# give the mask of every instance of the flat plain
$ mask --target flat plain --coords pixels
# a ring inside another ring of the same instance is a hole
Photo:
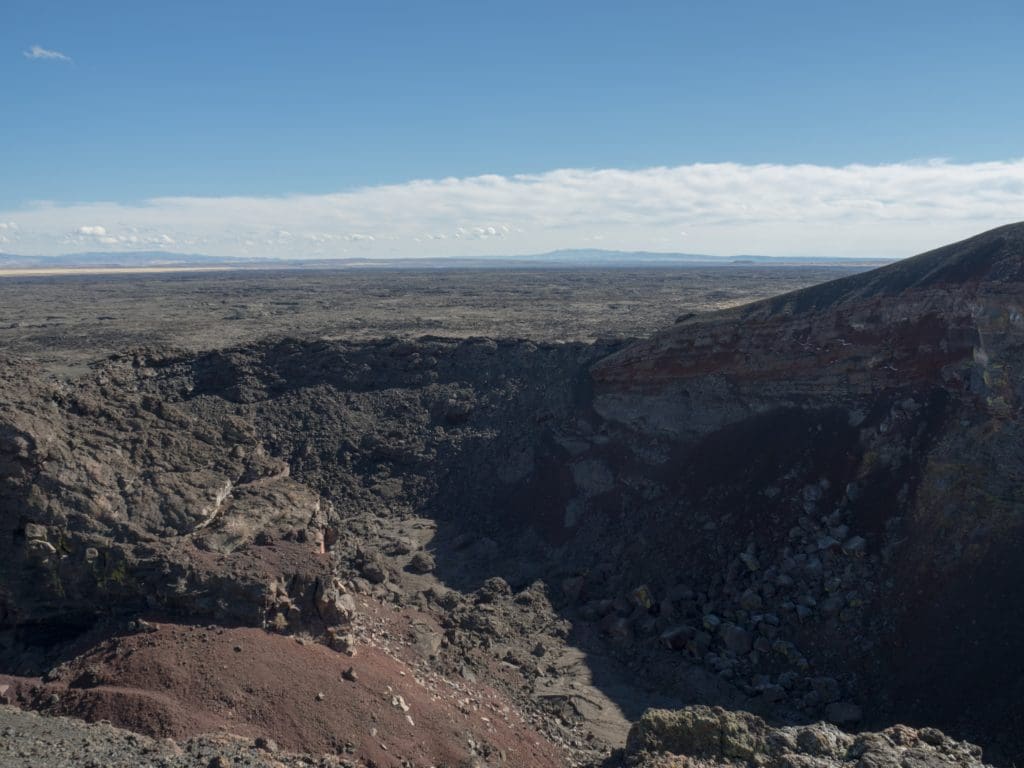
[[[183,273],[136,272],[123,274],[40,276],[11,275],[0,278],[0,350],[44,364],[55,373],[73,374],[93,360],[134,347],[172,347],[192,352],[248,343],[270,337],[322,337],[355,341],[394,336],[413,338],[418,336],[523,338],[538,341],[591,341],[597,338],[642,337],[670,324],[681,314],[726,308],[859,272],[864,267],[802,266],[771,267],[733,266],[618,269],[523,269],[202,271]]]

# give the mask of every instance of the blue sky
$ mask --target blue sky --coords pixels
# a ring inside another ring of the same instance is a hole
[[[421,222],[390,229],[381,210],[374,219],[362,208],[327,232],[324,213],[307,232],[290,232],[288,216],[258,232],[247,212],[232,231],[213,233],[194,211],[195,224],[139,216],[157,198],[204,198],[222,216],[225,200],[283,199],[302,194],[344,216],[354,191],[406,186],[413,180],[540,177],[563,168],[645,173],[708,164],[725,169],[776,165],[792,176],[800,165],[836,170],[859,165],[896,168],[937,158],[947,159],[950,183],[981,163],[1003,163],[997,184],[1006,197],[992,221],[1013,213],[1024,149],[1024,5],[1018,1],[702,2],[259,2],[64,2],[5,0],[0,11],[0,225],[0,248],[50,252],[83,244],[122,249],[161,236],[194,249],[274,251],[273,232],[336,237],[336,254],[358,247],[382,253],[426,249],[427,237],[484,231],[475,248],[504,251],[601,243],[662,249],[760,250],[756,241],[696,237],[706,225],[726,229],[729,213],[715,210],[703,221],[690,206],[654,239],[641,220],[608,233],[515,221],[515,210],[458,208],[438,190],[404,201],[425,211]],[[591,217],[598,226],[630,183],[594,191],[605,202]],[[812,244],[765,238],[770,248],[798,253]],[[28,55],[33,46],[68,57]],[[113,216],[110,222],[79,218],[92,213]],[[904,233],[895,247],[918,242]],[[875,200],[889,193],[880,189],[867,192]],[[156,232],[173,222],[176,233]]]

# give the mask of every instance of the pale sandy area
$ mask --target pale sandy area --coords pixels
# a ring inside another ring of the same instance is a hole
[[[237,267],[223,266],[214,267],[111,267],[55,268],[0,269],[0,277],[52,276],[79,275],[134,274],[148,274],[186,272],[234,271]]]

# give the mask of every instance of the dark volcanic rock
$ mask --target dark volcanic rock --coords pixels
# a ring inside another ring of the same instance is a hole
[[[387,588],[396,570],[358,522],[345,531],[343,520],[421,510],[452,477],[476,486],[476,474],[464,469],[509,451],[514,459],[494,479],[486,477],[487,493],[500,493],[534,470],[530,447],[545,423],[526,416],[566,408],[581,371],[610,348],[600,346],[469,341],[375,342],[364,345],[286,342],[195,357],[140,352],[110,359],[70,386],[45,378],[32,364],[11,360],[0,375],[0,600],[0,653],[49,647],[72,638],[106,616],[132,617],[144,612],[285,630],[319,630],[348,621],[353,610],[332,580],[339,559],[351,562],[370,584]],[[457,427],[448,420],[452,400],[477,403]],[[429,553],[418,552],[409,569],[424,575],[435,568]],[[550,383],[528,393],[527,381]]]
[[[932,722],[1019,755],[1024,751],[1021,689],[1024,684],[1024,606],[1010,597],[1024,578],[1024,561],[1012,554],[1024,544],[1024,462],[1021,405],[1024,400],[1024,225],[1013,225],[884,268],[720,313],[698,315],[603,360],[594,367],[595,407],[617,430],[619,444],[632,446],[613,469],[623,487],[637,487],[661,476],[652,494],[665,501],[621,503],[647,509],[648,520],[636,527],[654,544],[635,556],[653,573],[665,574],[668,562],[704,563],[704,570],[732,556],[740,561],[718,579],[698,578],[717,611],[755,633],[756,657],[737,658],[732,673],[781,675],[787,667],[805,680],[790,691],[790,701],[809,714],[825,717],[827,701],[811,686],[808,671],[839,673],[841,693],[859,700],[871,720],[893,718]],[[652,474],[652,445],[659,455]]]
[[[774,722],[864,724],[883,731],[854,738],[829,725],[771,728],[754,715],[706,709],[645,717],[630,743],[635,758],[681,751],[702,760],[741,759],[779,766],[921,764],[975,765],[976,752],[928,729],[883,729],[895,721],[934,724],[984,746],[993,760],[1024,757],[1024,608],[1015,597],[1024,577],[1024,464],[1021,404],[1024,393],[1024,227],[1019,224],[885,268],[732,310],[689,317],[645,342],[550,343],[472,338],[349,342],[285,339],[199,354],[144,350],[104,360],[72,383],[61,383],[25,361],[6,360],[0,378],[0,672],[41,675],[54,669],[94,632],[148,615],[313,635],[342,653],[405,642],[425,664],[465,681],[480,678],[525,702],[544,733],[591,759],[626,731],[618,710],[637,712],[640,695],[750,709]],[[375,607],[430,615],[387,635],[363,613]],[[83,673],[71,690],[93,691],[109,681]],[[584,670],[580,657],[615,670]],[[501,759],[476,744],[479,759]]]

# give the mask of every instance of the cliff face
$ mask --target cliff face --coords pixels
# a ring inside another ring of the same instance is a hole
[[[982,401],[992,413],[1012,413],[1020,393],[1009,376],[1024,328],[1022,285],[1024,281],[1024,226],[1014,225],[886,267],[729,311],[689,318],[604,360],[594,367],[598,409],[607,417],[644,431],[695,437],[750,415],[780,407],[863,407],[884,398],[935,388]]]
[[[1024,579],[1024,563],[1017,554],[1024,543],[1024,459],[1021,408],[1024,392],[1024,225],[1013,225],[880,269],[722,313],[691,317],[594,365],[595,408],[635,455],[662,445],[664,487],[674,498],[658,516],[660,546],[685,551],[745,550],[760,555],[758,569],[716,592],[718,612],[736,610],[743,590],[753,590],[762,603],[783,602],[781,612],[807,604],[792,636],[814,667],[837,666],[842,657],[857,677],[848,682],[871,716],[934,723],[973,738],[991,737],[994,721],[1008,749],[1020,751],[1024,720],[1019,698],[1024,691],[1024,608],[1014,594]],[[844,536],[853,540],[858,558],[847,563]],[[793,578],[801,585],[791,597],[785,595]]]

